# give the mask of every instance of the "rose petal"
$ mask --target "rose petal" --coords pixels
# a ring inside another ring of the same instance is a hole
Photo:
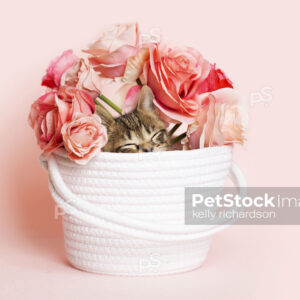
[[[179,113],[176,111],[171,110],[165,107],[159,102],[155,99],[154,98],[153,102],[159,110],[161,113],[160,115],[163,120],[169,123],[181,123],[190,124],[194,122],[195,121],[195,117],[187,116],[189,115],[184,115],[181,113]]]
[[[131,56],[137,55],[137,48],[127,45],[125,45],[111,53],[99,56],[91,57],[89,59],[90,64],[93,66],[95,71],[101,72],[102,75],[110,78],[119,77],[123,75],[125,70],[126,64],[127,59]]]
[[[124,45],[124,44],[132,46],[137,46],[138,40],[138,23],[130,23],[128,24],[117,24],[106,30],[102,32],[101,36],[89,49],[105,49],[110,52],[114,51]]]
[[[136,109],[138,103],[141,86],[139,85],[135,85],[131,87],[127,93],[125,98],[122,110],[122,114],[126,114],[130,113]]]
[[[72,116],[70,112],[70,103],[67,102],[59,98],[58,95],[55,94],[55,98],[56,104],[58,108],[58,110],[60,117],[61,121],[63,124],[68,121],[72,118]]]
[[[149,56],[149,50],[145,48],[143,48],[134,56],[129,57],[127,61],[126,67],[124,72],[123,79],[126,82],[133,82],[139,77],[142,72],[145,61],[148,60]]]
[[[53,60],[50,64],[47,70],[45,75],[42,80],[42,85],[51,88],[59,87],[60,85],[60,81],[63,74],[78,61],[78,59],[74,54],[72,50],[68,50],[64,52],[63,51],[62,55]]]

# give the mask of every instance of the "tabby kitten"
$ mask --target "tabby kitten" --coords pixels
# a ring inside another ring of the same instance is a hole
[[[141,90],[140,96],[137,108],[131,113],[119,117],[113,120],[102,107],[98,105],[96,105],[97,114],[101,117],[102,121],[107,128],[108,134],[108,141],[106,145],[102,150],[106,152],[119,152],[126,153],[145,152],[166,151],[170,149],[168,136],[164,122],[159,117],[156,113],[153,101],[154,96],[151,90],[148,86],[143,86]]]

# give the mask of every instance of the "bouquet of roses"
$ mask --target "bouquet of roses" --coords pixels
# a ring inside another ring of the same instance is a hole
[[[184,133],[170,140],[172,144],[181,143],[182,149],[186,150],[244,142],[245,123],[247,119],[246,104],[243,97],[241,97],[223,71],[208,61],[196,50],[192,48],[175,46],[163,40],[145,43],[141,42],[138,24],[119,24],[102,33],[99,39],[83,52],[81,57],[76,56],[72,50],[68,50],[51,62],[41,84],[47,88],[45,93],[32,104],[29,121],[35,132],[39,146],[46,155],[58,148],[64,147],[68,154],[69,158],[81,164],[85,163],[98,154],[108,141],[107,129],[95,111],[95,104],[102,107],[113,116],[131,113],[137,106],[142,85],[147,85],[151,88],[154,95],[154,104],[161,119],[169,125],[169,136],[173,135],[179,126],[184,126]]]

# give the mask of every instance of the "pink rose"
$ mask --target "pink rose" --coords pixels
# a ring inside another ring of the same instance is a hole
[[[42,85],[51,88],[59,88],[60,84],[61,78],[66,71],[71,67],[77,63],[78,59],[74,54],[72,50],[68,50],[64,52],[63,53],[63,54],[51,62],[47,70],[45,75],[42,80]]]
[[[83,114],[75,114],[71,122],[64,124],[62,128],[62,133],[65,149],[67,150],[69,158],[79,164],[85,164],[94,157],[100,152],[102,147],[104,147],[107,142],[107,134],[106,127],[101,124],[101,120],[99,116],[95,115],[87,116]]]
[[[148,59],[149,54],[147,49],[139,49],[139,42],[138,25],[134,23],[132,24],[118,24],[114,26],[109,30],[103,32],[100,37],[88,50],[83,51],[90,54],[89,61],[95,71],[99,72],[104,77],[112,78],[121,77],[125,74],[126,81],[133,81],[138,78],[138,77],[142,71],[142,66],[145,60]]]
[[[63,75],[61,79],[61,85],[67,85],[65,86],[75,87],[89,94],[92,98],[96,98],[100,94],[101,80],[97,73],[90,67],[85,63],[84,59],[80,59],[77,63],[68,69]]]
[[[37,141],[44,153],[49,153],[63,145],[61,130],[63,124],[71,120],[74,114],[80,112],[87,114],[93,114],[95,111],[95,106],[92,98],[87,94],[79,90],[65,87],[61,87],[59,91],[53,91],[46,94],[37,99],[31,106],[31,111],[29,115],[29,122],[32,128],[34,129]]]
[[[223,88],[225,89],[220,89],[213,92],[199,95],[197,100],[200,106],[196,120],[194,124],[188,126],[187,137],[184,142],[185,144],[185,148],[192,149],[196,149],[205,147],[226,145],[236,143],[244,143],[244,132],[246,127],[247,117],[247,108],[245,99],[235,90],[230,88]]]

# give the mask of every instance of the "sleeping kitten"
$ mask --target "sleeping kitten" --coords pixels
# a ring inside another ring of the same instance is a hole
[[[153,103],[153,94],[151,90],[148,86],[143,86],[141,90],[140,97],[137,108],[131,113],[119,117],[113,120],[102,107],[98,105],[96,105],[97,114],[101,117],[103,124],[106,125],[108,133],[108,141],[106,145],[102,150],[106,152],[117,152],[128,153],[143,152],[166,151],[170,149],[168,136],[164,122],[160,120],[155,111],[155,107]]]

